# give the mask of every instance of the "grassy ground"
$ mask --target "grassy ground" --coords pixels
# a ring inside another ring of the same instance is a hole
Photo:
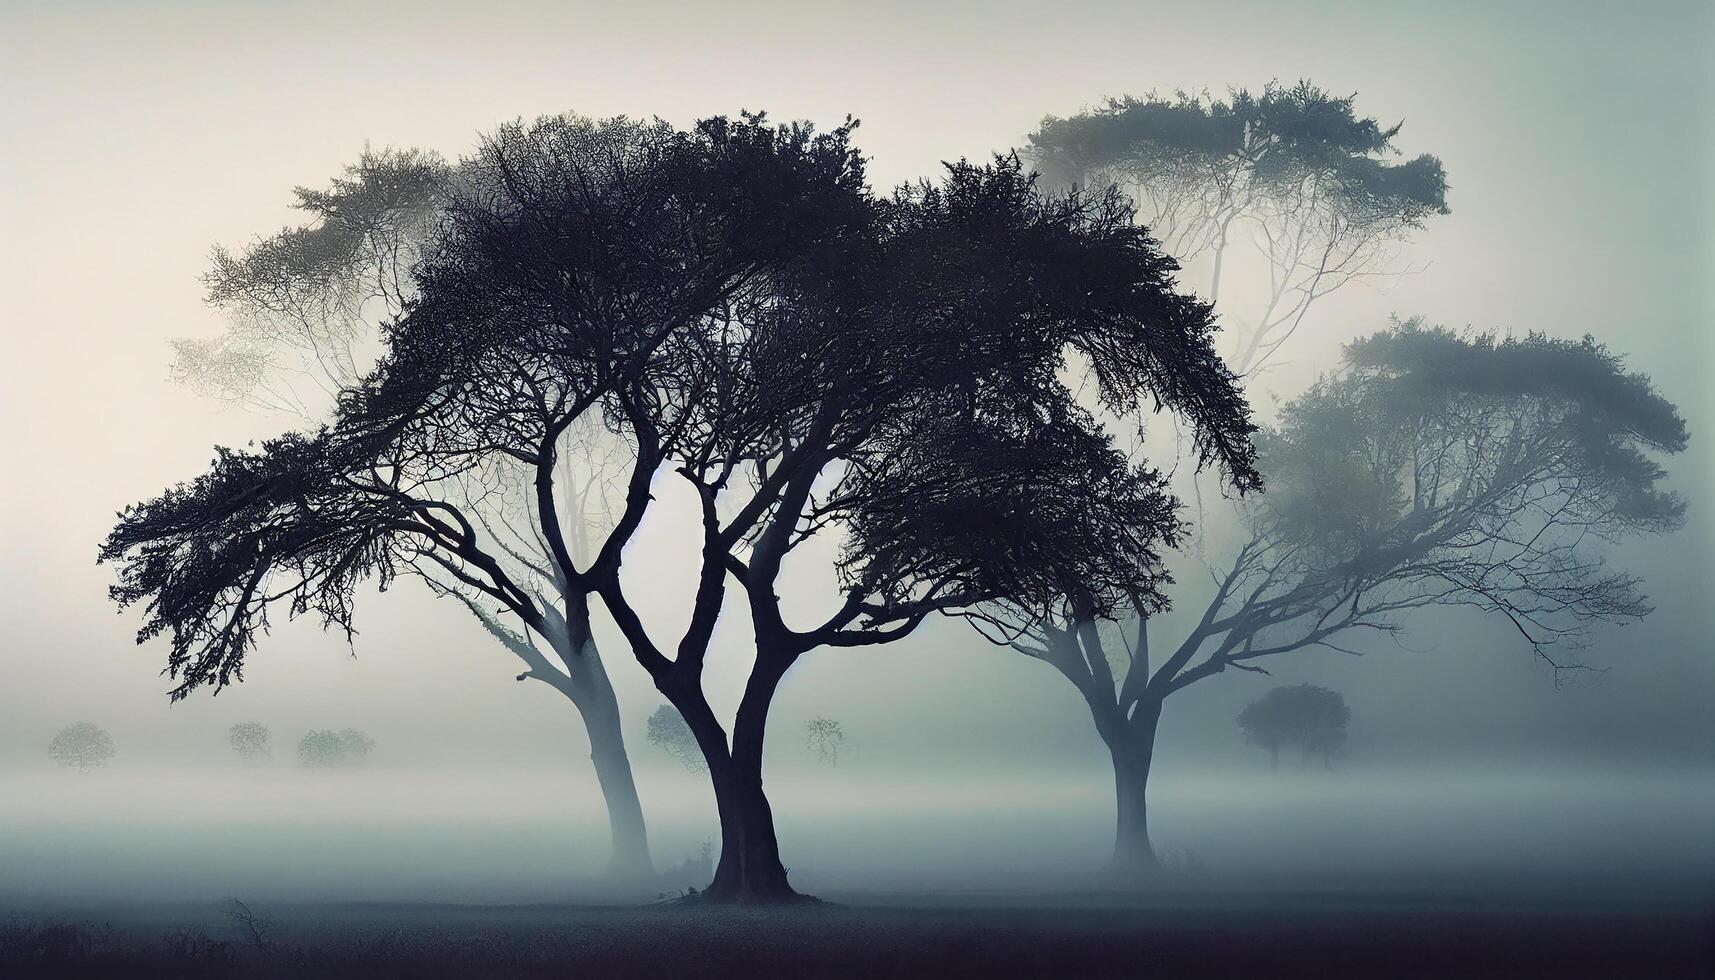
[[[1601,897],[1560,892],[1512,893],[1226,886],[1138,895],[854,895],[815,906],[770,910],[658,906],[297,905],[256,909],[257,931],[225,914],[231,904],[20,912],[0,921],[0,975],[7,978],[103,976],[253,977],[787,977],[818,978],[963,977],[1361,977],[1715,977],[1715,908],[1705,891]]]

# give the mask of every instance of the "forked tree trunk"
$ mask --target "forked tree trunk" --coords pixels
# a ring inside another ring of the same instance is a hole
[[[772,698],[791,658],[772,657],[760,651],[735,719],[730,752],[720,728],[700,691],[679,694],[664,691],[685,718],[704,754],[716,798],[722,836],[720,853],[713,880],[702,895],[706,901],[747,904],[779,903],[803,899],[790,885],[780,857],[772,810],[762,784],[762,751],[767,715]]]
[[[1116,803],[1116,824],[1113,866],[1116,871],[1127,876],[1150,873],[1160,865],[1150,837],[1147,800],[1147,785],[1152,765],[1155,742],[1162,705],[1159,700],[1145,698],[1108,742],[1115,775]]]

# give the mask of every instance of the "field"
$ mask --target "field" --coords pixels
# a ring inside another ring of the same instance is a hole
[[[720,910],[681,904],[480,906],[428,904],[304,904],[254,908],[256,930],[229,914],[234,905],[121,905],[16,911],[0,925],[0,975],[8,978],[167,975],[186,977],[901,977],[1392,977],[1715,977],[1715,894],[1694,884],[1567,882],[1541,882],[1528,891],[1503,885],[1325,883],[1315,888],[1284,882],[1207,882],[1141,894],[1073,893],[855,894],[794,908]]]

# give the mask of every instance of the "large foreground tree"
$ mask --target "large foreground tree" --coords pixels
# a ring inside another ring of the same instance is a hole
[[[827,258],[699,337],[668,389],[695,393],[700,406],[664,458],[695,490],[704,512],[698,614],[672,660],[655,645],[615,577],[601,593],[645,666],[684,718],[704,751],[722,819],[723,847],[709,896],[767,901],[791,896],[763,781],[763,744],[770,704],[786,672],[813,649],[863,647],[901,639],[934,612],[958,613],[992,601],[1038,606],[1066,580],[1083,582],[1089,607],[1107,614],[1128,596],[1152,593],[1160,575],[1159,550],[1177,539],[1179,526],[1161,474],[1128,461],[1065,379],[1088,371],[1106,408],[1130,412],[1146,400],[1186,420],[1202,457],[1252,484],[1249,411],[1212,345],[1209,307],[1174,290],[1174,264],[1137,225],[1117,194],[1046,196],[1013,158],[987,165],[954,164],[941,182],[909,186],[874,206],[864,237],[847,239]],[[730,734],[708,708],[699,676],[709,628],[729,578],[741,588],[755,637],[755,657]],[[781,577],[802,544],[824,532],[840,535],[839,588],[830,612],[802,624],[789,622],[778,595]]]
[[[1044,197],[1015,161],[953,166],[944,182],[915,186],[879,202],[869,193],[848,125],[826,134],[752,118],[707,120],[690,133],[659,132],[640,152],[585,152],[585,129],[510,130],[484,151],[485,177],[458,199],[415,275],[416,298],[388,333],[380,368],[342,398],[337,419],[317,435],[280,438],[256,453],[222,452],[210,474],[124,515],[103,556],[123,563],[117,600],[150,604],[143,637],[170,631],[176,694],[234,679],[271,606],[317,613],[348,630],[354,585],[432,562],[501,636],[537,672],[548,667],[535,642],[551,647],[575,682],[601,668],[590,656],[591,595],[599,595],[640,663],[687,723],[707,764],[722,825],[722,850],[708,898],[760,902],[791,897],[761,776],[767,710],[783,674],[808,650],[890,642],[934,612],[994,601],[1036,604],[1067,580],[1083,581],[1089,607],[1106,615],[1124,597],[1154,592],[1161,548],[1179,531],[1160,474],[1129,463],[1063,379],[1088,370],[1108,408],[1132,410],[1146,399],[1189,420],[1202,456],[1252,483],[1249,412],[1211,344],[1209,307],[1174,292],[1172,261],[1161,254],[1117,195]],[[703,530],[684,555],[700,569],[690,620],[672,645],[659,643],[634,610],[621,555],[652,505],[657,476],[676,473],[696,492]],[[555,487],[561,436],[593,412],[631,443],[623,503],[589,563],[578,563],[564,537]],[[730,578],[743,586],[757,654],[730,734],[708,705],[701,673]],[[775,588],[788,555],[827,528],[844,534],[837,609],[805,629],[786,624]],[[471,503],[521,491],[535,517],[522,533],[489,525]]]
[[[1230,366],[1241,375],[1256,369],[1296,331],[1315,302],[1350,282],[1398,273],[1397,252],[1434,215],[1447,213],[1445,172],[1439,159],[1427,154],[1396,162],[1395,140],[1402,125],[1386,126],[1355,111],[1353,95],[1341,98],[1302,80],[1290,87],[1271,82],[1258,94],[1240,88],[1225,99],[1186,94],[1111,99],[1100,108],[1063,119],[1049,116],[1029,137],[1025,155],[1051,181],[1096,188],[1118,186],[1137,202],[1140,218],[1181,264],[1208,261],[1207,297],[1224,314]],[[1243,308],[1224,295],[1233,244],[1254,246],[1261,264]]]
[[[1315,648],[1361,653],[1362,637],[1398,633],[1414,610],[1458,605],[1497,616],[1562,679],[1590,668],[1567,655],[1595,624],[1633,621],[1651,611],[1636,576],[1610,566],[1601,546],[1630,535],[1664,533],[1679,526],[1685,504],[1657,484],[1666,475],[1651,453],[1680,453],[1688,442],[1684,421],[1644,376],[1625,372],[1621,359],[1596,342],[1458,334],[1411,321],[1348,345],[1343,366],[1286,406],[1280,422],[1257,438],[1267,490],[1241,511],[1248,533],[1224,567],[1211,569],[1213,593],[1189,631],[1165,649],[1151,631],[1151,607],[1139,601],[1124,618],[1081,607],[1075,592],[1054,618],[1002,606],[988,609],[979,621],[990,637],[1054,667],[1078,689],[1113,760],[1117,801],[1115,863],[1128,870],[1153,866],[1146,795],[1161,715],[1170,695],[1231,669],[1266,674],[1271,659]]]
[[[621,548],[642,512],[631,513],[609,538],[566,526],[560,458],[592,419],[625,417],[614,393],[638,381],[669,338],[719,311],[839,219],[828,197],[850,198],[853,192],[827,180],[807,134],[778,136],[767,128],[707,126],[684,133],[659,124],[550,118],[530,127],[505,127],[465,164],[412,281],[405,315],[387,328],[381,365],[341,398],[336,418],[316,434],[282,436],[253,453],[220,449],[208,474],[124,513],[102,550],[102,559],[121,564],[115,600],[147,605],[140,640],[168,633],[172,698],[235,681],[271,614],[312,612],[349,633],[357,587],[411,573],[462,602],[526,665],[523,675],[559,689],[582,714],[613,827],[616,865],[624,871],[648,868],[643,825],[611,684],[591,637],[589,595],[617,572]],[[659,461],[643,456],[638,464],[647,475]]]

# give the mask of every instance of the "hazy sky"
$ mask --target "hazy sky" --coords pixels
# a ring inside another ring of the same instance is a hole
[[[1691,522],[1681,534],[1624,550],[1660,608],[1646,623],[1601,634],[1594,656],[1616,668],[1598,687],[1559,692],[1502,629],[1457,616],[1407,640],[1420,653],[1313,659],[1284,669],[1283,681],[1312,676],[1344,688],[1375,751],[1451,761],[1615,758],[1677,763],[1715,756],[1707,699],[1715,684],[1709,507],[1715,194],[1714,23],[1708,3],[913,3],[892,4],[3,3],[0,7],[0,318],[8,352],[0,361],[0,765],[32,757],[57,726],[85,716],[108,724],[135,755],[208,749],[231,721],[257,716],[285,730],[360,724],[436,758],[509,746],[525,757],[582,743],[571,709],[545,686],[513,684],[514,665],[461,611],[429,601],[411,582],[360,607],[358,657],[307,622],[280,628],[262,645],[243,688],[167,708],[161,645],[134,648],[135,616],[114,613],[93,555],[116,509],[202,471],[212,447],[269,435],[282,423],[212,403],[168,382],[169,338],[218,332],[198,281],[212,243],[238,244],[292,220],[290,188],[323,183],[369,144],[423,146],[456,156],[496,122],[548,113],[658,115],[676,123],[746,108],[833,124],[852,113],[878,186],[935,172],[938,161],[1015,146],[1045,113],[1068,114],[1115,94],[1311,78],[1387,121],[1405,120],[1401,149],[1439,154],[1450,172],[1452,216],[1434,221],[1409,256],[1424,272],[1320,308],[1291,357],[1257,392],[1290,395],[1346,341],[1398,312],[1456,325],[1596,335],[1630,356],[1689,417],[1694,448],[1672,464],[1676,486],[1692,496]],[[787,723],[820,713],[843,718],[872,755],[931,768],[1104,761],[1075,693],[1040,666],[988,649],[950,623],[890,650],[815,654],[792,672],[776,711]],[[1270,682],[1248,677],[1219,680],[1168,708],[1167,744],[1241,755],[1231,716]],[[669,618],[690,571],[673,560],[671,522],[655,522],[632,562],[666,582],[647,604]],[[617,645],[607,653],[633,732],[659,698]],[[711,682],[730,705],[743,660],[726,626]]]

